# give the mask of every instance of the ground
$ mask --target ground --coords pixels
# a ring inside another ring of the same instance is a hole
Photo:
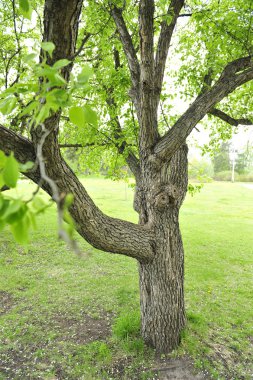
[[[99,252],[78,238],[80,247],[85,255],[83,259],[78,258],[61,242],[56,239],[56,219],[54,209],[49,209],[40,217],[37,230],[33,231],[31,243],[28,250],[15,244],[8,230],[0,233],[0,379],[65,379],[123,379],[127,380],[162,379],[192,379],[204,379],[208,370],[208,378],[235,380],[251,380],[253,371],[251,367],[253,342],[252,325],[253,314],[252,295],[253,212],[252,207],[253,190],[240,184],[212,183],[206,185],[200,193],[187,198],[181,214],[181,224],[186,254],[186,303],[188,323],[183,335],[180,348],[168,356],[158,356],[143,344],[139,331],[139,309],[137,269],[135,261],[126,257]],[[88,189],[106,213],[136,221],[138,216],[131,209],[133,191],[124,184],[96,179],[84,179]],[[21,182],[21,192],[29,196],[33,186]]]

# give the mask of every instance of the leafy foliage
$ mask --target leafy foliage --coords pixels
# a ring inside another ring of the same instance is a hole
[[[29,240],[28,232],[31,227],[36,228],[36,216],[43,211],[48,206],[39,196],[33,197],[29,200],[25,200],[8,195],[4,193],[0,192],[0,231],[7,225],[9,225],[12,233],[17,242],[26,245]],[[0,187],[6,186],[10,188],[15,188],[21,171],[25,171],[33,166],[33,163],[29,162],[24,165],[20,165],[12,154],[8,157],[0,150]]]

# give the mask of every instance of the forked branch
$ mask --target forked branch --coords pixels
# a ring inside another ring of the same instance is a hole
[[[252,56],[243,57],[228,64],[224,69],[220,77],[215,84],[205,91],[201,91],[199,95],[182,116],[177,121],[174,125],[163,137],[156,145],[154,149],[154,152],[161,160],[170,158],[185,141],[193,129],[202,118],[213,109],[213,107],[234,90],[247,82],[253,80],[253,69]]]

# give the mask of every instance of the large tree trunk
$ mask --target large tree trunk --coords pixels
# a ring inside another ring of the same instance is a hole
[[[178,346],[180,339],[180,334],[185,324],[184,293],[184,254],[182,241],[179,226],[179,210],[185,196],[187,189],[187,148],[185,144],[175,155],[169,163],[162,165],[162,169],[158,171],[156,165],[149,165],[149,169],[144,173],[145,177],[143,182],[151,182],[149,186],[149,191],[142,192],[144,196],[141,202],[140,213],[140,223],[149,225],[155,233],[155,256],[153,260],[148,262],[139,264],[140,286],[141,320],[141,325],[142,335],[145,341],[159,352],[169,352]]]
[[[177,209],[174,211],[168,221],[166,226],[160,226],[160,235],[156,241],[160,243],[157,249],[155,259],[150,263],[145,264],[143,263],[139,265],[140,283],[140,294],[142,331],[142,335],[145,341],[159,352],[168,352],[174,349],[179,344],[180,338],[180,333],[185,324],[184,295],[183,283],[184,281],[184,258],[183,247],[179,229]]]

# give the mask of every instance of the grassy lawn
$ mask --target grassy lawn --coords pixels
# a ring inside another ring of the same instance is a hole
[[[139,333],[139,303],[137,266],[135,261],[126,257],[104,253],[93,248],[77,236],[80,246],[87,258],[80,259],[56,238],[56,215],[52,206],[38,220],[38,229],[34,231],[28,251],[14,242],[8,230],[0,233],[0,379],[85,379],[153,379],[151,369],[157,365],[157,358],[152,350],[145,347]],[[207,369],[214,379],[252,379],[253,315],[252,289],[253,257],[253,191],[241,184],[221,183],[205,184],[203,191],[193,197],[188,196],[181,212],[181,226],[186,255],[185,290],[188,324],[182,336],[182,345],[172,356],[191,356],[197,368]],[[132,190],[126,188],[125,184],[98,179],[84,179],[84,183],[98,205],[108,214],[137,222],[137,216],[132,209]],[[20,186],[22,192],[29,196],[34,189],[26,180]],[[159,359],[166,362],[166,356]]]

